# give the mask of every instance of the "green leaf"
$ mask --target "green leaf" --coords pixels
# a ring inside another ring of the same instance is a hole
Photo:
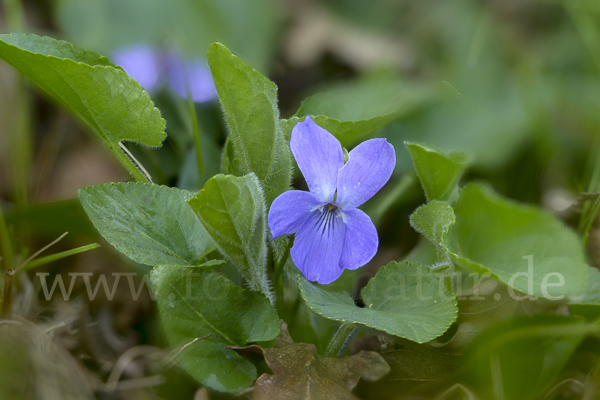
[[[58,102],[77,115],[96,132],[102,141],[133,176],[136,180],[145,181],[150,180],[142,166],[132,161],[132,157],[121,143],[127,141],[135,142],[152,147],[159,147],[166,136],[164,132],[165,122],[146,92],[120,68],[109,63],[108,59],[97,54],[82,50],[66,42],[29,34],[2,34],[0,38],[0,58],[14,67]]]
[[[597,268],[589,267],[588,272],[588,281],[585,292],[582,295],[570,300],[569,308],[570,308],[572,314],[581,315],[589,319],[596,319],[600,317],[600,272]]]
[[[351,297],[345,292],[334,293],[323,290],[312,284],[303,277],[299,277],[302,296],[311,309],[326,318],[345,322],[358,323],[418,342],[423,343],[442,335],[457,317],[456,299],[446,287],[444,281],[429,269],[418,264],[392,262],[386,266],[382,267],[360,293],[365,304],[364,308],[357,307]]]
[[[158,303],[158,307],[164,329],[172,346],[186,346],[179,355],[179,361],[185,370],[202,384],[220,391],[238,392],[250,386],[258,376],[255,366],[227,346],[243,346],[249,343],[268,341],[277,337],[279,333],[279,321],[275,310],[262,294],[238,287],[226,278],[214,272],[174,266],[156,266],[151,275],[152,287]],[[191,342],[206,335],[211,336],[193,343]]]
[[[411,226],[416,230],[423,235],[435,245],[438,246],[443,242],[444,237],[448,232],[450,227],[454,224],[455,220],[454,210],[448,203],[435,200],[418,208],[410,217]]]
[[[582,245],[578,236],[550,214],[534,207],[519,204],[501,198],[483,185],[470,185],[460,191],[460,197],[453,205],[457,222],[450,228],[445,247],[450,252],[455,263],[481,273],[489,272],[491,276],[525,293],[557,300],[567,295],[578,295],[585,288],[588,272]]]
[[[251,289],[261,291],[272,300],[266,270],[266,221],[263,195],[257,177],[253,174],[242,177],[237,177],[229,175],[217,175],[209,180],[198,194],[188,202],[194,212],[223,255],[234,263],[247,280]]]
[[[115,183],[79,189],[79,196],[83,207],[96,228],[105,239],[119,251],[138,263],[154,266],[159,264],[195,266],[201,264],[205,256],[217,248],[186,202],[191,193],[163,186],[139,183]]]
[[[536,316],[519,317],[496,324],[478,336],[469,348],[466,357],[465,377],[468,387],[476,390],[482,398],[502,398],[516,400],[537,399],[554,384],[554,380],[582,339],[586,329],[583,320],[553,315],[534,315]]]
[[[291,130],[295,124],[310,115],[316,123],[336,136],[344,146],[355,142],[360,138],[375,131],[401,116],[412,111],[428,97],[429,91],[418,87],[412,87],[392,77],[387,76],[383,77],[365,78],[350,84],[346,84],[334,87],[305,99],[294,117],[289,120],[287,131],[291,133]]]
[[[414,87],[393,77],[385,76],[364,78],[353,83],[334,87],[324,92],[318,93],[304,100],[296,115],[288,120],[286,130],[289,136],[293,127],[296,123],[304,120],[306,116],[311,116],[314,122],[334,135],[345,146],[354,143],[360,138],[375,131],[394,120],[414,110],[430,95],[430,91],[420,87]]]
[[[264,191],[267,207],[280,194],[288,189],[291,177],[291,158],[289,146],[284,137],[277,104],[277,86],[257,71],[245,64],[220,43],[214,43],[209,48],[208,59],[230,134],[229,138],[233,145],[235,157],[239,162],[239,168],[243,174],[254,173],[258,178]]]
[[[405,145],[411,155],[415,168],[427,197],[428,201],[437,200],[445,201],[449,200],[468,164],[470,157],[465,152],[445,152],[430,146],[415,143],[405,142]]]

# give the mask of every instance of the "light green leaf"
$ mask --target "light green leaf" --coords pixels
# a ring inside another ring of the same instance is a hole
[[[221,254],[233,262],[248,281],[251,289],[261,291],[272,300],[266,270],[266,221],[263,195],[257,177],[253,174],[242,177],[237,177],[229,175],[217,175],[208,181],[203,189],[194,198],[190,199],[188,203],[208,233],[214,240]]]
[[[277,104],[277,86],[257,71],[245,64],[220,43],[214,43],[209,48],[208,59],[230,134],[229,138],[233,145],[235,157],[239,162],[239,168],[243,174],[254,173],[258,178],[263,189],[267,207],[280,194],[288,189],[291,177],[291,158],[289,146],[284,137]]]
[[[446,287],[442,278],[425,267],[418,264],[392,262],[386,266],[382,267],[360,293],[365,304],[364,308],[357,307],[351,297],[345,292],[333,293],[321,289],[309,282],[304,277],[299,277],[302,296],[311,309],[326,318],[345,322],[358,323],[421,343],[431,340],[443,334],[457,317],[456,298]]]
[[[453,209],[448,203],[435,200],[418,208],[410,217],[411,226],[437,246],[443,242],[444,235],[448,233],[449,228],[455,223],[455,217]]]
[[[191,193],[163,186],[139,183],[117,183],[83,188],[79,190],[80,201],[89,217],[102,236],[119,251],[135,261],[144,264],[153,266],[161,264],[196,266],[202,263],[204,256],[217,248],[186,202]]]
[[[600,315],[600,271],[594,267],[589,267],[588,272],[588,280],[585,291],[582,295],[572,299],[570,301],[569,307],[572,314],[583,316],[590,319],[597,319]]]
[[[270,341],[279,335],[279,321],[275,310],[262,294],[238,287],[226,278],[214,272],[174,266],[156,266],[151,275],[151,280],[163,326],[171,345],[177,347],[185,346],[177,358],[186,371],[202,384],[220,391],[238,392],[250,386],[258,376],[255,366],[226,346],[244,346],[252,342]],[[212,335],[204,339],[193,342],[206,335]]]
[[[146,92],[120,68],[111,65],[105,57],[79,49],[69,43],[29,34],[2,34],[0,38],[0,58],[14,67],[53,98],[78,116],[96,132],[102,141],[133,176],[136,180],[145,181],[150,180],[141,166],[133,161],[131,156],[121,142],[130,141],[153,147],[159,147],[166,136],[164,132],[165,122]]]
[[[411,155],[415,168],[427,197],[428,201],[437,200],[445,201],[449,200],[468,164],[470,156],[463,152],[445,152],[430,146],[415,143],[405,142],[405,145]]]
[[[480,273],[490,272],[491,276],[522,292],[551,299],[563,296],[580,294],[586,286],[588,271],[581,241],[576,234],[547,212],[500,198],[489,189],[481,185],[470,185],[461,190],[459,199],[453,204],[456,220],[449,231],[445,246],[456,263]]]
[[[536,316],[519,317],[496,324],[478,336],[470,346],[466,356],[465,379],[469,388],[475,389],[481,398],[501,398],[514,400],[541,399],[542,394],[552,386],[554,380],[563,368],[569,357],[581,341],[586,330],[583,320],[554,315],[534,315]]]
[[[455,221],[455,216],[452,208],[448,203],[434,200],[418,208],[410,217],[410,222],[412,227],[428,239],[435,246],[437,253],[437,263],[432,266],[433,269],[442,268],[438,271],[443,273],[455,269],[448,255],[446,250],[442,245],[443,240],[449,229]]]
[[[288,120],[286,128],[287,136],[291,136],[291,130],[296,123],[304,120],[306,116],[311,116],[314,122],[334,135],[345,146],[354,143],[360,138],[375,131],[399,117],[412,111],[430,96],[431,92],[421,87],[414,87],[394,77],[384,76],[365,78],[355,82],[334,87],[329,90],[314,95],[305,99],[295,116]]]

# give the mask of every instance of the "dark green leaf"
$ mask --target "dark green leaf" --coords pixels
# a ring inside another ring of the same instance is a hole
[[[91,127],[117,158],[137,180],[145,181],[149,179],[141,166],[133,161],[121,142],[130,141],[153,147],[159,147],[166,136],[164,132],[165,122],[146,92],[120,68],[111,65],[105,57],[79,49],[68,43],[34,35],[16,34],[2,34],[0,38],[0,58],[9,63],[61,104],[77,115]]]
[[[202,263],[204,256],[217,248],[186,202],[192,195],[188,192],[157,185],[138,183],[117,183],[90,187],[80,189],[79,196],[82,204],[89,217],[102,236],[120,252],[137,262],[152,266],[162,264],[195,266]]]
[[[165,331],[172,346],[185,346],[177,358],[185,370],[201,383],[219,391],[238,392],[250,386],[258,375],[255,366],[226,346],[243,346],[252,342],[270,341],[279,335],[279,321],[275,310],[263,294],[238,287],[226,278],[214,272],[174,266],[158,266],[153,271],[151,277],[152,285]],[[212,335],[204,339],[194,341],[206,335]]]
[[[346,292],[335,293],[326,291],[312,284],[303,277],[299,277],[302,296],[312,310],[327,318],[340,321],[361,324],[421,343],[426,342],[443,334],[457,317],[456,299],[446,287],[444,280],[427,268],[417,264],[392,262],[386,266],[382,267],[361,292],[365,307],[360,309]]]

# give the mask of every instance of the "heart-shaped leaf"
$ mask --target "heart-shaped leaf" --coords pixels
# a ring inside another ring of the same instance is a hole
[[[235,156],[239,163],[239,168],[243,174],[254,173],[258,178],[264,191],[264,196],[268,206],[280,194],[288,189],[291,176],[291,157],[289,146],[284,137],[277,104],[277,86],[256,70],[245,64],[220,43],[214,43],[209,47],[208,60],[214,79],[217,91],[226,119]]]
[[[325,291],[310,283],[304,277],[299,277],[302,296],[311,309],[326,318],[341,321],[361,324],[421,343],[426,342],[443,334],[457,317],[456,297],[446,288],[444,280],[429,269],[418,264],[392,262],[386,266],[382,267],[361,292],[365,307],[357,307],[351,297],[346,292],[336,293]]]

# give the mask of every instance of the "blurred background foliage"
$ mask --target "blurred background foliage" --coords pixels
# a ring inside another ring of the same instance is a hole
[[[187,55],[204,58],[209,44],[217,40],[277,83],[282,118],[320,113],[339,120],[367,120],[371,126],[386,125],[368,135],[387,138],[396,147],[398,159],[395,175],[385,189],[364,207],[378,225],[381,244],[377,257],[365,268],[348,273],[331,287],[357,294],[378,267],[394,259],[426,260],[434,251],[420,243],[407,218],[424,200],[403,142],[409,140],[472,153],[473,162],[463,181],[486,179],[504,196],[544,207],[575,226],[579,217],[576,202],[582,192],[597,192],[600,116],[600,2],[590,0],[248,0],[2,0],[0,30],[33,32],[59,38],[109,57],[117,49],[140,43],[175,49]],[[114,300],[85,298],[82,280],[75,284],[76,301],[65,302],[57,294],[50,302],[43,298],[36,273],[99,272],[148,272],[145,266],[133,265],[106,244],[100,249],[68,258],[17,276],[13,312],[37,324],[19,322],[23,334],[0,342],[0,397],[12,398],[10,390],[26,390],[28,398],[42,399],[57,391],[67,398],[132,399],[194,399],[221,398],[197,388],[191,379],[171,364],[148,291],[136,302],[131,302],[125,280],[119,284]],[[78,187],[130,178],[107,150],[67,113],[50,102],[4,62],[0,68],[0,207],[12,240],[1,247],[4,264],[12,251],[15,266],[63,233],[70,234],[52,248],[52,252],[63,251],[95,241],[102,243],[76,200]],[[414,393],[415,398],[474,398],[473,390],[483,396],[495,396],[478,387],[490,377],[477,376],[476,356],[462,376],[454,374],[466,347],[477,334],[493,324],[519,314],[566,313],[566,306],[512,302],[471,310],[473,304],[462,304],[458,323],[431,345],[416,345],[364,329],[349,351],[380,348],[393,371],[380,382],[359,385],[358,394],[366,398],[391,399]],[[190,116],[185,102],[164,88],[151,94],[167,122],[168,138],[160,150],[128,146],[158,183],[195,191],[221,169],[221,154],[227,133],[217,101],[196,104],[205,165],[203,176],[198,176]],[[600,340],[588,337],[550,376],[551,381],[529,390],[515,372],[513,390],[524,398],[568,399],[595,398],[600,379]],[[310,341],[322,349],[333,329],[296,298],[290,301],[296,319],[289,328],[296,341]],[[71,392],[56,387],[40,392],[36,385],[48,384],[48,366],[35,361],[55,356],[60,355],[54,381],[71,377],[76,388]],[[566,340],[540,347],[532,360],[546,352],[560,358],[572,343]],[[591,264],[600,265],[600,237],[594,226],[588,245]],[[31,370],[47,379],[23,389],[10,384]],[[534,344],[521,343],[503,350],[516,359]],[[14,348],[27,349],[27,358],[13,369]],[[511,329],[511,322],[485,333],[488,337]],[[528,363],[514,367],[526,375]],[[43,331],[44,343],[31,339]],[[313,329],[318,318],[321,331]]]

